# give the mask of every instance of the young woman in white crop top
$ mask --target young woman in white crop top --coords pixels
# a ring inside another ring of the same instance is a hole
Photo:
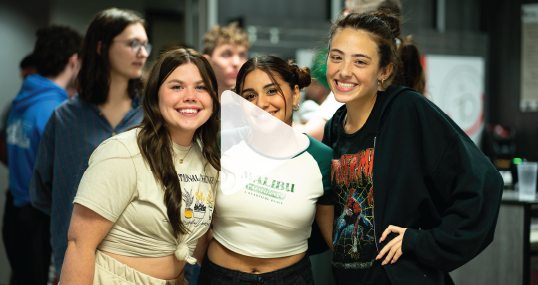
[[[69,241],[61,276],[61,284],[184,284],[183,269],[186,262],[194,264],[197,258],[201,258],[207,247],[206,236],[211,222],[221,160],[215,147],[218,143],[215,135],[220,129],[218,114],[220,107],[217,96],[217,82],[209,62],[195,50],[180,48],[168,52],[162,55],[152,69],[148,77],[143,96],[144,119],[139,127],[108,139],[99,146],[91,156],[88,169],[81,180],[76,197],[69,232]]]
[[[222,132],[222,185],[217,194],[213,228],[213,237],[201,269],[198,284],[242,284],[246,282],[269,282],[273,284],[314,284],[311,268],[306,253],[314,216],[328,245],[332,245],[331,238],[333,209],[330,191],[330,169],[332,150],[318,141],[304,134],[296,133],[291,127],[293,110],[298,110],[299,91],[311,83],[310,70],[273,56],[259,56],[251,59],[244,64],[238,73],[235,91],[243,112],[243,122],[250,122],[250,127],[235,130],[239,140],[229,148],[224,145],[228,131]],[[303,146],[280,164],[280,155],[271,156],[260,150],[261,144],[277,151],[296,143]],[[225,190],[225,179],[229,171],[233,177],[244,179],[245,183],[233,191]],[[237,165],[240,171],[230,171],[224,162],[227,157],[244,157]],[[268,119],[283,127],[277,132],[269,130],[274,124],[266,124]],[[287,131],[291,140],[274,138]],[[276,162],[277,166],[270,170],[264,166]],[[249,117],[251,107],[259,113]],[[226,120],[224,106],[222,120]],[[258,125],[251,123],[258,119]],[[260,125],[267,126],[264,130]]]

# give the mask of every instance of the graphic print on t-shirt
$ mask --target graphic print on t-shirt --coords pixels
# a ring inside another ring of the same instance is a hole
[[[287,182],[281,181],[276,180],[269,177],[260,176],[244,170],[244,173],[241,179],[246,179],[253,182],[247,184],[244,188],[245,193],[264,200],[269,201],[273,203],[282,205],[286,198],[286,195],[294,192],[295,184]]]
[[[184,225],[194,225],[195,227],[202,226],[209,226],[212,218],[214,206],[214,199],[210,190],[204,196],[204,192],[199,189],[194,193],[193,189],[187,191],[187,188],[183,187],[182,198],[185,204],[185,209],[184,213],[185,217]],[[191,182],[198,182],[207,183],[211,185],[215,182],[213,177],[206,176],[202,174],[196,175],[178,174],[182,186]],[[207,220],[204,221],[205,216]]]
[[[332,161],[331,172],[331,179],[336,188],[335,194],[336,196],[335,202],[338,209],[343,209],[340,215],[336,218],[333,231],[333,241],[335,258],[333,260],[333,266],[338,268],[353,269],[364,269],[372,266],[376,253],[374,236],[373,217],[373,185],[372,176],[374,149],[370,148],[362,151],[356,154],[348,155],[342,155],[340,159]]]

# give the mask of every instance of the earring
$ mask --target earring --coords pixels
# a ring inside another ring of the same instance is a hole
[[[383,78],[381,84],[383,87],[384,83],[385,78]]]
[[[248,123],[245,119],[245,117],[246,116],[242,115],[242,120],[244,123]]]
[[[301,106],[297,105],[293,107],[293,111],[297,112],[298,110],[299,112],[300,107]],[[296,107],[298,108],[295,108]]]

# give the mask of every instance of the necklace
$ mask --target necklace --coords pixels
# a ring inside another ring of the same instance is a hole
[[[184,160],[190,151],[192,147],[192,144],[191,146],[187,152],[184,157],[179,159],[179,163],[182,164]]]

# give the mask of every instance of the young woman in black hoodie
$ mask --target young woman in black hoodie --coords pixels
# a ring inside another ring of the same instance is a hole
[[[327,63],[327,79],[337,101],[345,103],[326,124],[322,142],[334,149],[331,177],[335,206],[333,274],[338,284],[453,284],[448,273],[472,259],[492,241],[501,198],[503,184],[499,173],[465,133],[440,109],[413,89],[386,85],[394,78],[400,64],[395,38],[400,35],[401,19],[388,11],[382,10],[372,14],[351,14],[339,18],[332,26]]]

